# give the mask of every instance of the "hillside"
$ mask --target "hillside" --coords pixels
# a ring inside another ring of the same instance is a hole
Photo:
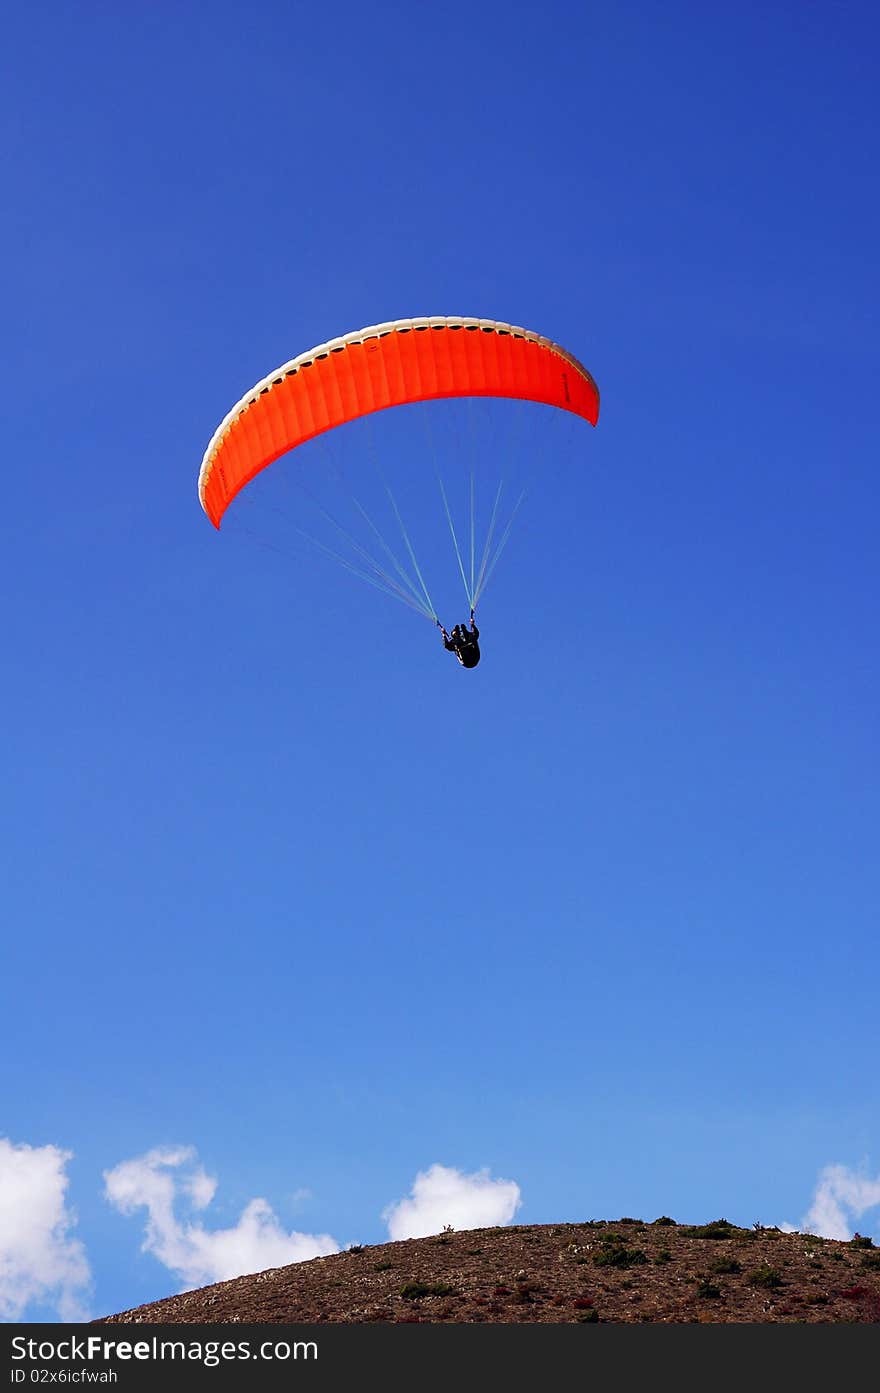
[[[448,1231],[429,1237],[347,1249],[340,1253],[225,1281],[102,1318],[92,1324],[143,1322],[167,1324],[199,1323],[294,1324],[389,1322],[505,1323],[644,1322],[687,1323],[847,1323],[880,1321],[880,1252],[867,1237],[844,1242],[759,1227],[743,1230],[722,1219],[702,1226],[684,1226],[664,1217],[648,1223],[633,1219]]]

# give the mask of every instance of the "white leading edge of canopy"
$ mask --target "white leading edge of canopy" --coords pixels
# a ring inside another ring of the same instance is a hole
[[[251,406],[264,389],[271,388],[280,375],[287,374],[323,354],[397,331],[433,327],[472,327],[496,332],[500,330],[535,343],[550,350],[568,362],[585,378],[596,386],[589,371],[566,349],[542,335],[504,322],[472,317],[434,316],[395,320],[364,328],[333,339],[301,354],[277,368],[253,386],[233,407],[215,431],[204,454],[198,478],[198,492],[200,501],[204,510],[204,490],[210,469],[224,435],[241,414]]]

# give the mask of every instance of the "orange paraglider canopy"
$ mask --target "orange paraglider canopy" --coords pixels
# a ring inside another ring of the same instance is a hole
[[[514,325],[479,318],[435,317],[397,320],[357,331],[319,346],[285,364],[253,388],[224,419],[206,450],[199,475],[199,495],[203,508],[217,528],[230,502],[261,470],[283,454],[319,434],[371,412],[406,403],[456,396],[510,397],[543,403],[573,412],[596,425],[599,412],[599,391],[591,375],[571,354],[548,339]]]

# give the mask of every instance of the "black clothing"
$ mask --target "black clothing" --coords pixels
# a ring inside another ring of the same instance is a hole
[[[479,632],[472,618],[470,622],[470,630],[464,625],[456,625],[453,630],[451,636],[446,634],[446,630],[442,630],[445,650],[454,652],[460,664],[467,668],[474,668],[480,662],[480,651],[478,642]]]

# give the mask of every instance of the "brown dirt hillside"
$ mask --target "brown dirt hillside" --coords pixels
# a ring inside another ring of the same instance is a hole
[[[688,1323],[880,1323],[880,1252],[867,1237],[844,1242],[764,1228],[742,1229],[722,1219],[699,1227],[678,1224],[664,1217],[648,1223],[633,1219],[448,1231],[430,1237],[361,1247],[212,1285],[102,1318],[91,1324],[143,1322],[165,1324],[199,1323],[294,1324],[388,1322],[506,1323],[643,1322]]]

